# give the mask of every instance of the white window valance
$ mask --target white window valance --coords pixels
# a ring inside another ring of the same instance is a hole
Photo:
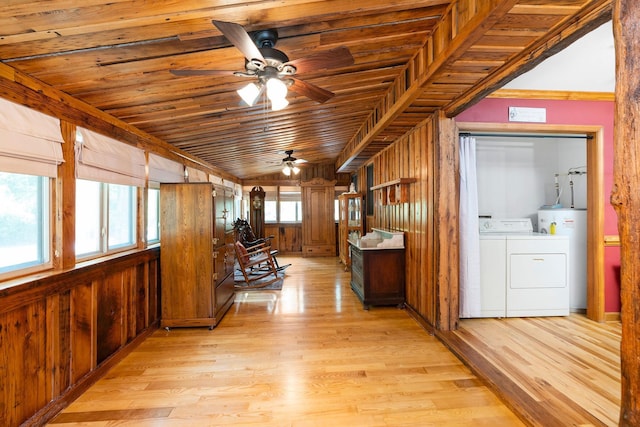
[[[208,174],[205,172],[195,168],[189,167],[187,167],[188,176],[189,178],[189,182],[208,182]]]
[[[63,141],[60,129],[60,123],[58,119],[21,105],[0,98],[0,170],[5,172],[54,177],[57,177],[57,166],[63,162],[63,157],[61,145]]]
[[[152,153],[149,153],[149,181],[159,183],[180,183],[184,182],[184,166],[180,163],[160,156]]]
[[[140,149],[114,139],[83,128],[78,128],[78,134],[75,147],[76,157],[76,176],[81,179],[110,183],[143,187],[145,183],[145,167],[146,163],[144,151]]]

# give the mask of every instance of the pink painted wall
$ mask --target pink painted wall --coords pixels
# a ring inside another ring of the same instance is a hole
[[[613,182],[613,145],[614,101],[582,101],[486,98],[456,117],[456,121],[463,122],[508,123],[508,110],[509,106],[546,108],[546,124],[579,125],[596,125],[603,126],[604,140],[604,161],[603,170],[605,202],[604,211],[605,222],[604,227],[604,235],[617,235],[617,216],[609,201]],[[619,276],[620,256],[619,247],[605,247],[605,312],[620,312],[620,296]]]

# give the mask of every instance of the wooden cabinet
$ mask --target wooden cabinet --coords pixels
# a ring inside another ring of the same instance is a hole
[[[314,178],[313,180],[301,183],[302,189],[303,214],[302,229],[302,250],[303,256],[336,256],[336,239],[334,209],[335,187],[335,181],[327,181],[321,178]]]
[[[340,260],[344,265],[347,271],[351,265],[351,259],[349,245],[349,238],[358,239],[363,235],[364,229],[364,202],[363,195],[356,193],[344,193],[338,196],[339,202],[339,212],[338,247]]]
[[[396,232],[387,232],[373,228],[374,239],[367,240],[368,234],[357,243],[350,240],[351,254],[351,288],[361,301],[366,310],[372,305],[403,305],[405,301],[405,252],[402,233]],[[390,238],[399,241],[398,247],[379,247],[378,244]]]
[[[235,259],[234,251],[233,216],[233,194],[231,190],[205,183],[162,184],[160,194],[161,224],[161,327],[216,326],[234,301],[234,279],[233,274]]]

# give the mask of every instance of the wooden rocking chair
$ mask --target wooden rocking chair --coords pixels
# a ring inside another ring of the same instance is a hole
[[[235,234],[235,240],[240,242],[250,253],[253,248],[257,248],[271,245],[271,240],[274,236],[270,236],[265,238],[257,238],[254,233],[251,226],[248,221],[238,218],[233,223]],[[272,249],[270,253],[277,270],[279,271],[283,271],[292,264],[280,266],[277,259],[278,250]],[[270,269],[270,265],[255,265],[252,269],[265,271]]]
[[[278,276],[278,272],[271,253],[271,248],[264,243],[252,246],[251,248],[246,248],[241,242],[237,241],[235,245],[236,258],[245,281],[246,285],[236,285],[236,288],[256,288],[265,287],[273,283],[282,277]],[[255,267],[265,263],[267,267],[266,271],[259,274],[255,274]],[[272,275],[274,276],[268,280],[267,278]]]

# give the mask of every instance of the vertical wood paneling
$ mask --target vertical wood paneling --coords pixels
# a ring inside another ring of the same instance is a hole
[[[41,276],[33,282],[29,282],[0,290],[0,426],[41,425],[82,385],[94,379],[101,368],[100,362],[109,359],[111,363],[127,343],[150,330],[139,324],[138,319],[145,318],[147,312],[158,313],[158,265],[159,250],[154,249],[48,276]],[[154,314],[155,326],[158,316]],[[143,274],[146,269],[150,274]]]
[[[59,395],[71,385],[71,335],[70,324],[71,320],[70,297],[71,291],[65,291],[58,294],[55,294],[47,298],[47,356],[46,379],[47,383],[46,387],[48,399],[52,399]]]
[[[122,343],[123,306],[124,299],[123,284],[123,272],[115,272],[107,276],[98,288],[97,321],[97,332],[99,339],[97,343],[97,364],[102,362],[121,347]]]
[[[379,190],[375,195],[374,217],[370,221],[368,228],[374,227],[385,228],[405,232],[406,260],[406,295],[408,308],[423,321],[433,326],[447,330],[457,321],[457,287],[458,283],[457,206],[458,191],[456,187],[457,159],[457,146],[454,141],[455,129],[445,118],[427,120],[372,159],[374,167],[374,185],[400,178],[415,178],[417,182],[409,185],[409,202],[400,204],[382,205]],[[366,166],[359,170],[360,176],[366,176]]]
[[[94,336],[95,330],[95,304],[94,287],[92,282],[86,283],[78,283],[71,291],[71,323],[69,327],[71,336],[71,380],[74,384],[95,367],[95,345],[96,337]]]
[[[45,299],[43,298],[0,316],[0,369],[0,425],[7,426],[13,426],[21,424],[40,408],[47,403],[45,374],[46,362],[46,339],[45,318],[46,308]]]

